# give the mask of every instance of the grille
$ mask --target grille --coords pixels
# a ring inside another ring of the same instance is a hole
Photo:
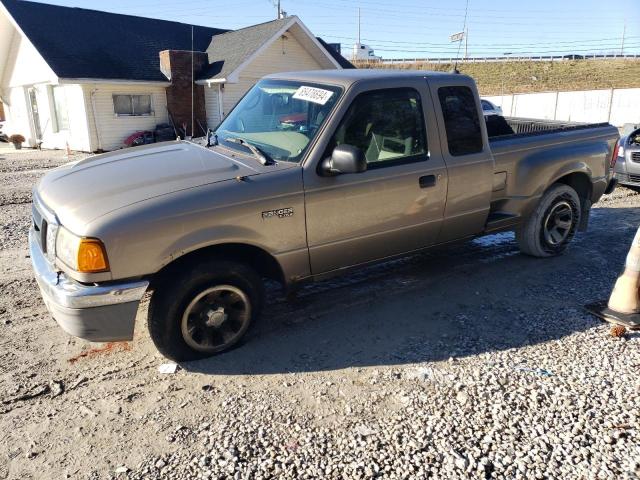
[[[640,182],[640,175],[629,174],[629,177],[630,181],[635,182]]]
[[[631,160],[634,162],[640,163],[640,151],[633,151],[635,152],[631,152]]]
[[[43,253],[46,253],[46,233],[48,224],[47,223],[43,216],[34,203],[32,206],[32,214],[33,226],[35,233],[35,237]]]

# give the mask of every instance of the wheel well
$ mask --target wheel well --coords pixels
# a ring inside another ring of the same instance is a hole
[[[583,205],[585,200],[591,200],[592,184],[587,174],[579,172],[574,172],[576,173],[569,174],[557,180],[556,182],[565,184],[573,188],[577,193]]]
[[[158,278],[169,272],[175,271],[175,269],[185,268],[190,264],[201,261],[204,259],[208,260],[217,258],[235,261],[246,264],[252,268],[262,277],[278,282],[283,286],[285,285],[284,276],[281,266],[273,256],[261,248],[252,245],[231,243],[206,247],[188,253],[174,260],[161,269],[156,275]]]

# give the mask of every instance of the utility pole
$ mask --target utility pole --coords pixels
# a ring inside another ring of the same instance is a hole
[[[361,38],[361,10],[359,6],[358,8],[358,47],[360,46]]]
[[[621,56],[625,55],[624,54],[625,35],[626,33],[626,20],[624,23],[622,37],[620,53]]]
[[[468,57],[468,26],[464,34],[465,44],[465,49],[464,58],[467,59]]]

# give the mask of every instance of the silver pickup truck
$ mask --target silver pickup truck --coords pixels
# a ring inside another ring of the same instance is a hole
[[[203,145],[179,141],[156,144],[94,156],[47,172],[34,189],[30,253],[37,281],[50,312],[66,332],[93,341],[129,340],[133,336],[136,313],[144,292],[152,292],[148,315],[149,334],[161,353],[176,360],[195,359],[223,351],[237,343],[260,313],[264,300],[263,278],[277,281],[288,291],[309,280],[318,280],[366,264],[438,245],[499,231],[513,230],[523,253],[544,258],[562,253],[578,229],[586,229],[591,205],[615,186],[610,165],[619,132],[609,124],[565,124],[490,116],[485,121],[474,81],[465,75],[402,71],[348,70],[275,74],[258,81]]]

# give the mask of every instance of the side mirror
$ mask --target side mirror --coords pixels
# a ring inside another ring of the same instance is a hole
[[[361,149],[351,145],[343,144],[335,147],[331,156],[322,162],[322,171],[325,175],[330,176],[341,174],[356,173],[360,173],[367,170],[367,164],[365,156]]]

